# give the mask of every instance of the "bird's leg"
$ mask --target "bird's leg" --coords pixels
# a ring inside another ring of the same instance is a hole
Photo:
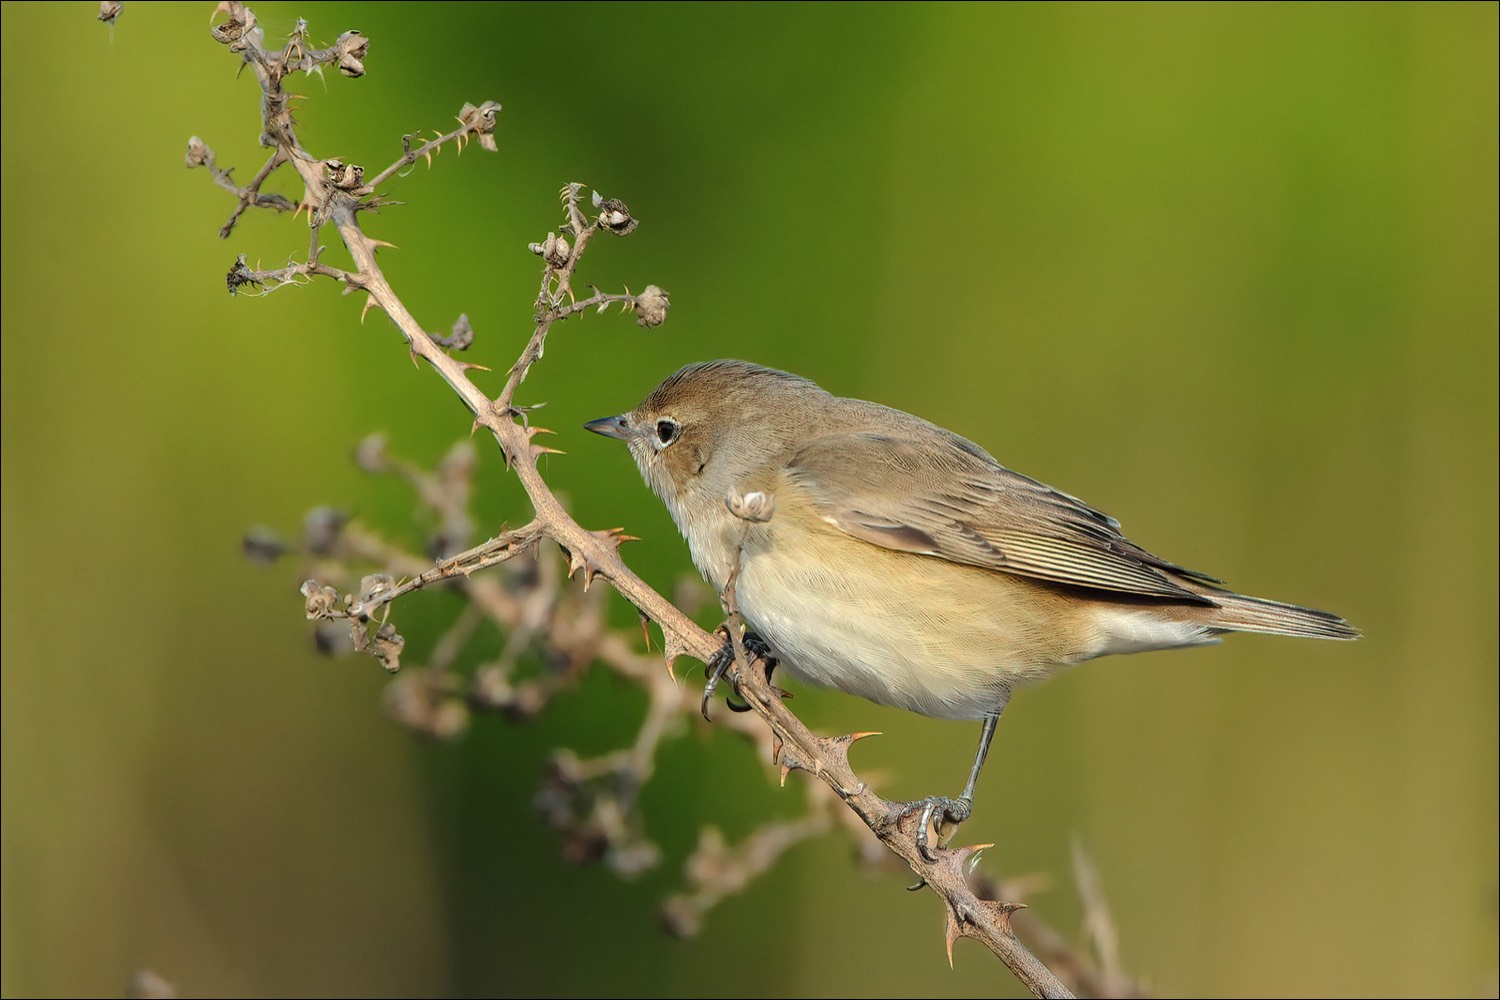
[[[701,705],[702,714],[708,720],[708,705],[720,680],[734,659],[734,648],[732,640],[726,637],[724,645],[714,653],[706,665],[707,680]],[[769,645],[755,633],[747,631],[742,638],[742,645],[752,660],[759,659],[764,665],[766,680],[770,682],[773,672],[779,661],[772,655]],[[726,699],[726,703],[732,711],[740,712],[749,711],[749,706]]]
[[[969,817],[972,811],[976,786],[991,745],[998,721],[1005,707],[1003,700],[997,709],[984,717],[977,752],[965,788],[959,797],[935,796],[905,804],[899,808],[898,817],[921,810],[916,844],[923,857],[929,861],[937,860],[929,848],[929,831],[936,817],[940,837],[942,826],[958,826]]]

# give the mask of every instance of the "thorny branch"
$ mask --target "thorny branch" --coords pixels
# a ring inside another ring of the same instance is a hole
[[[308,618],[320,620],[320,640],[332,646],[350,643],[396,671],[405,642],[385,618],[394,599],[436,585],[460,588],[470,606],[433,653],[426,670],[408,671],[391,687],[388,709],[412,728],[440,737],[462,730],[471,709],[530,715],[595,661],[643,686],[650,696],[646,718],[635,746],[591,761],[558,753],[537,804],[558,824],[574,830],[569,855],[600,859],[627,875],[655,863],[655,848],[639,834],[634,795],[650,777],[660,742],[696,710],[698,699],[670,676],[671,662],[684,654],[707,663],[724,643],[634,574],[620,557],[621,529],[590,531],[574,521],[542,479],[536,460],[548,451],[516,396],[557,322],[618,304],[647,328],[663,323],[670,301],[660,288],[576,297],[573,283],[583,252],[598,233],[626,236],[638,225],[625,203],[594,194],[586,207],[581,183],[562,189],[565,219],[557,232],[529,248],[544,261],[532,333],[495,398],[469,379],[476,366],[450,356],[474,336],[464,317],[447,339],[428,334],[392,289],[376,257],[384,243],[365,234],[359,213],[392,204],[375,190],[416,162],[474,139],[492,151],[499,103],[463,104],[457,128],[426,141],[404,135],[400,157],[366,183],[363,167],[309,154],[296,134],[284,80],[334,65],[344,76],[361,77],[370,41],[357,31],[344,32],[329,48],[312,47],[302,20],[281,49],[269,49],[250,9],[238,0],[224,0],[212,35],[253,70],[261,90],[262,143],[273,152],[248,186],[238,187],[199,138],[190,141],[186,165],[205,168],[238,202],[220,234],[227,237],[246,208],[306,211],[312,232],[307,261],[256,271],[241,256],[227,277],[230,292],[246,286],[268,290],[325,276],[367,296],[365,308],[379,307],[399,330],[412,356],[433,368],[495,440],[534,508],[534,518],[479,545],[453,552],[470,534],[464,509],[474,449],[462,444],[432,476],[390,458],[378,438],[360,447],[360,464],[372,472],[398,472],[444,520],[436,562],[401,550],[327,510],[313,512],[302,548],[328,578],[344,578],[354,562],[382,566],[346,591],[311,580],[303,585]],[[769,825],[733,849],[708,833],[688,866],[694,891],[675,898],[667,908],[669,924],[687,932],[713,904],[799,841],[829,828],[832,816],[855,817],[945,902],[949,959],[954,941],[966,936],[983,942],[1037,996],[1070,996],[1066,986],[1020,942],[1011,916],[1024,905],[980,897],[970,877],[981,847],[939,848],[930,862],[917,847],[916,814],[874,794],[849,766],[848,747],[866,734],[818,738],[795,717],[745,647],[731,584],[723,595],[734,659],[723,676],[764,727],[745,714],[721,722],[766,746],[784,781],[791,770],[807,770],[835,794],[814,796],[815,807],[804,820]],[[663,634],[668,670],[605,623],[593,578],[602,576]],[[510,638],[500,658],[479,668],[467,685],[447,668],[468,635],[486,618]],[[319,264],[318,232],[332,225],[354,261],[350,271]],[[299,204],[260,189],[282,165],[291,165],[305,188]],[[513,668],[523,649],[540,642],[550,668],[542,677],[518,680]],[[547,541],[567,553],[569,577],[582,573],[583,591],[561,588],[555,561],[539,553]],[[749,521],[773,516],[774,497],[729,498]],[[254,535],[245,542],[252,555],[279,555],[280,542]],[[607,777],[609,794],[583,791]],[[504,563],[500,575],[477,572]],[[1062,968],[1077,965],[1053,953]],[[837,798],[849,811],[827,808]]]

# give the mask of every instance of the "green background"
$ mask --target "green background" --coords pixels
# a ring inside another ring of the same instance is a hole
[[[690,569],[684,546],[620,449],[579,429],[582,420],[623,410],[682,362],[735,355],[810,375],[831,390],[909,409],[975,439],[1011,466],[1103,506],[1142,544],[1252,593],[1336,609],[1367,631],[1355,645],[1238,637],[1219,648],[1103,660],[1019,695],[1007,716],[965,840],[998,842],[983,864],[997,875],[1049,874],[1034,908],[1070,935],[1081,920],[1068,865],[1075,839],[1098,864],[1129,970],[1167,994],[1494,994],[1497,957],[1497,708],[1496,5],[1174,5],[490,6],[264,3],[255,10],[273,38],[305,15],[317,41],[357,26],[372,38],[366,79],[299,79],[301,138],[314,153],[384,167],[405,131],[449,127],[463,101],[502,100],[498,156],[470,147],[387,187],[409,205],[370,219],[392,281],[430,330],[468,311],[479,334],[471,358],[504,370],[527,335],[538,262],[524,248],[558,224],[557,188],[578,179],[629,202],[643,225],[628,241],[597,243],[583,280],[670,290],[673,314],[657,332],[607,316],[561,327],[526,389],[569,454],[545,469],[584,523],[642,536],[627,555],[660,588]],[[426,744],[383,719],[375,662],[314,655],[292,566],[249,566],[237,552],[242,529],[261,522],[294,531],[306,507],[332,501],[417,542],[409,496],[352,469],[348,452],[367,431],[387,430],[397,452],[430,462],[469,430],[466,412],[430,372],[414,370],[390,324],[326,284],[231,300],[222,279],[238,252],[272,267],[307,248],[303,221],[254,212],[222,243],[230,199],[181,159],[196,133],[246,180],[260,164],[256,84],[207,33],[209,6],[130,4],[112,33],[90,4],[3,5],[3,993],[115,995],[137,968],[152,967],[188,994],[1016,994],[1017,984],[973,943],[947,969],[938,901],[859,869],[842,834],[801,846],[686,943],[666,939],[654,916],[705,822],[738,836],[801,805],[735,737],[709,730],[668,744],[643,809],[667,862],[636,883],[569,865],[529,805],[546,754],[559,745],[594,754],[627,741],[643,707],[639,693],[595,675],[533,726],[483,719],[456,745]],[[890,798],[956,789],[977,727],[911,717],[832,692],[797,691],[796,709],[818,731],[884,730],[853,758]],[[486,452],[479,505],[487,530],[526,511],[516,486]],[[423,594],[402,614],[416,663],[455,606]]]

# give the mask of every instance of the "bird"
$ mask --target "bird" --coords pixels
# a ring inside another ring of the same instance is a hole
[[[980,741],[965,787],[957,797],[933,795],[904,806],[920,815],[916,843],[929,858],[929,829],[949,832],[967,819],[996,728],[1015,688],[1104,655],[1207,645],[1234,631],[1349,641],[1360,632],[1334,613],[1234,593],[1220,580],[1159,557],[1125,538],[1118,521],[1081,500],[1009,469],[968,439],[914,415],[872,402],[836,396],[800,376],[736,359],[687,365],[660,383],[631,411],[585,423],[587,430],[625,442],[646,483],[669,510],[700,572],[721,596],[733,577],[735,601],[756,649],[803,683],[837,690],[930,717],[981,721]]]

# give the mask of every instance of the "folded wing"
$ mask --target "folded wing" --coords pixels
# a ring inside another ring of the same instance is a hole
[[[866,432],[833,434],[810,441],[795,454],[788,467],[786,488],[800,490],[827,521],[852,537],[889,549],[931,556],[966,565],[1079,587],[1210,605],[1214,600],[1183,585],[1184,578],[1215,586],[1220,581],[1160,559],[1125,539],[1114,519],[1070,496],[1005,468],[972,442],[927,424],[920,435],[908,437]]]

